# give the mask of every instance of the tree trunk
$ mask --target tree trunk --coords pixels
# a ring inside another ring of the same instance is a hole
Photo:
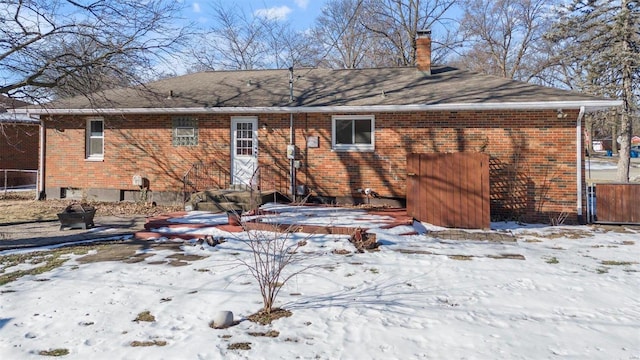
[[[622,81],[623,87],[622,95],[623,105],[620,128],[621,143],[617,171],[617,180],[620,182],[629,183],[630,154],[630,147],[632,132],[632,124],[630,116],[631,112],[631,100],[633,96],[632,87],[632,67],[630,54],[632,53],[630,41],[634,31],[631,26],[631,15],[627,14],[624,20],[624,25],[622,47],[623,52],[622,56],[625,56],[625,60],[622,65]],[[628,0],[621,0],[622,10],[628,9]]]
[[[617,180],[620,182],[629,183],[630,153],[630,144],[631,134],[632,128],[630,118],[628,113],[625,109],[621,117],[621,125],[620,134],[621,140],[620,147],[618,164],[617,169]]]

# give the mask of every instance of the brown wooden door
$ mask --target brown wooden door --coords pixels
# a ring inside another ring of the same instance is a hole
[[[417,220],[440,226],[462,228],[490,228],[490,220],[489,155],[481,153],[464,153],[443,154],[439,153],[417,154],[410,154],[407,158],[407,208],[408,214]]]

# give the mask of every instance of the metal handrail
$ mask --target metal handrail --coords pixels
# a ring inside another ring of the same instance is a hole
[[[187,199],[187,186],[190,185],[193,187],[193,191],[195,188],[194,184],[189,181],[189,176],[194,169],[198,163],[194,163],[185,173],[182,179],[183,185],[183,200],[186,201]]]
[[[260,171],[259,183],[260,189],[270,189],[278,191],[281,193],[286,194],[289,192],[288,185],[288,176],[289,174],[287,170],[283,168],[275,162],[271,163],[272,164],[262,166],[263,171]]]
[[[207,163],[201,161],[193,164],[183,177],[183,194],[185,202],[190,194],[208,189],[220,189],[228,187],[230,183],[231,174],[226,168],[214,161]]]
[[[191,194],[208,189],[220,189],[227,188],[231,183],[231,173],[223,166],[215,162],[207,163],[201,161],[193,164],[185,173],[183,177],[183,193],[185,202]],[[284,194],[288,194],[288,171],[274,162],[270,164],[258,165],[253,172],[249,182],[241,184],[245,186],[253,192],[258,192],[266,190],[275,190]]]
[[[261,168],[259,164],[255,169],[250,179],[249,186],[252,191],[255,190],[259,191],[261,188],[259,183],[260,179],[260,170]]]

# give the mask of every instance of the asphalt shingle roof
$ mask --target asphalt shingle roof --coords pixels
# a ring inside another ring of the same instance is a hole
[[[13,114],[10,110],[28,105],[28,103],[20,100],[10,98],[4,95],[0,95],[0,124],[10,123],[25,124],[38,124],[39,121],[28,116],[23,114]],[[0,137],[2,136],[0,132]]]
[[[290,103],[289,70],[210,71],[191,74],[155,81],[139,87],[110,90],[89,98],[82,96],[56,101],[47,105],[47,109],[92,109],[175,108],[274,107],[302,106],[307,107],[348,106],[465,104],[528,102],[572,101],[600,101],[604,99],[564,90],[540,86],[448,67],[435,67],[429,75],[413,67],[400,67],[347,70],[313,69],[295,69],[294,74],[293,91],[294,101]]]
[[[4,95],[0,95],[0,110],[17,108],[18,107],[22,107],[30,104],[27,104],[29,103],[23,101],[11,98]]]

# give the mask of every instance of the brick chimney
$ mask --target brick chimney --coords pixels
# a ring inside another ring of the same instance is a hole
[[[418,69],[430,75],[431,73],[431,30],[418,30],[416,36],[416,65]]]

